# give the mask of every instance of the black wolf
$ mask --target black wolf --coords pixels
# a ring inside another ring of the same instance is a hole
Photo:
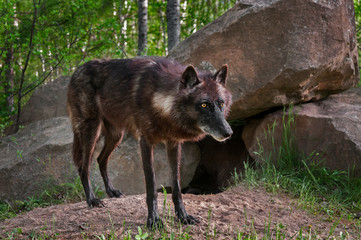
[[[89,181],[89,167],[96,142],[101,132],[105,139],[104,147],[97,159],[108,197],[119,197],[123,194],[114,188],[107,174],[107,163],[112,152],[121,141],[125,130],[130,132],[139,139],[146,184],[148,213],[147,224],[149,228],[161,224],[157,208],[157,196],[153,166],[153,146],[161,142],[165,144],[173,178],[172,183],[172,197],[178,219],[183,223],[190,224],[197,222],[195,218],[187,214],[183,204],[180,185],[180,172],[181,144],[185,141],[196,141],[202,139],[207,133],[219,141],[224,141],[232,135],[232,130],[225,118],[229,111],[231,103],[231,94],[226,89],[227,65],[222,66],[214,75],[209,72],[197,72],[193,66],[184,66],[172,60],[164,58],[136,58],[132,59],[94,60],[86,63],[78,68],[73,75],[69,84],[67,104],[74,134],[73,151],[73,159],[78,169],[85,192],[87,202],[90,207],[103,205],[101,201],[95,197]]]

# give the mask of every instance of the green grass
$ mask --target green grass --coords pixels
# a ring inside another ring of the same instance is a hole
[[[35,208],[41,207],[43,208],[54,205],[66,203],[72,203],[81,201],[85,201],[84,191],[79,176],[74,181],[70,183],[66,183],[56,186],[44,191],[39,195],[30,197],[26,200],[22,201],[18,200],[11,202],[0,202],[0,221],[6,219],[14,217],[23,212],[27,212]],[[95,188],[96,195],[102,198],[106,195],[99,188]]]
[[[234,182],[247,184],[250,187],[262,186],[272,193],[276,193],[282,191],[297,197],[299,206],[314,213],[323,212],[327,214],[331,220],[341,217],[351,220],[355,217],[355,214],[361,212],[361,178],[355,176],[352,169],[345,171],[330,170],[322,165],[322,156],[316,152],[306,155],[300,150],[295,147],[295,136],[294,134],[296,114],[292,105],[287,112],[285,107],[282,122],[282,142],[280,146],[275,146],[274,132],[276,128],[276,121],[265,133],[265,138],[271,143],[273,148],[270,152],[266,153],[262,145],[259,144],[259,150],[255,153],[257,156],[256,163],[252,166],[245,162],[244,172],[240,174],[234,173]]]

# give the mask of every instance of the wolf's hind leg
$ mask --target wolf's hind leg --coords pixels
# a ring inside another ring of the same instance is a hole
[[[111,154],[121,141],[123,137],[124,133],[124,131],[117,128],[110,124],[107,120],[103,120],[103,126],[102,130],[104,135],[104,145],[102,150],[100,154],[97,159],[99,166],[99,167],[104,183],[107,194],[110,197],[119,197],[123,195],[120,191],[115,189],[113,186],[111,181],[108,176],[107,169],[108,162]]]
[[[90,169],[90,165],[96,142],[97,138],[99,137],[99,133],[100,125],[98,119],[87,119],[82,122],[79,126],[76,132],[74,132],[74,136],[76,136],[78,142],[81,147],[81,162],[78,163],[78,169],[80,177],[85,192],[87,204],[91,207],[100,207],[104,205],[100,200],[96,198],[90,183],[89,175]]]

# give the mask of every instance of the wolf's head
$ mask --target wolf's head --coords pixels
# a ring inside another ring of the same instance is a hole
[[[194,67],[190,64],[185,70],[182,75],[180,85],[180,90],[185,94],[187,106],[189,106],[187,114],[193,118],[198,129],[205,133],[210,135],[218,141],[223,141],[229,138],[233,132],[229,124],[225,119],[229,111],[230,106],[232,102],[230,92],[225,88],[227,77],[228,66],[226,65],[222,66],[215,74],[207,73],[197,73]]]

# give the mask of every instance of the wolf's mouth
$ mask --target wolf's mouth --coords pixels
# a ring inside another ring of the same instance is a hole
[[[210,129],[209,127],[205,126],[201,126],[200,129],[205,133],[211,136],[216,140],[220,142],[224,142],[225,141],[231,137],[233,133],[233,131],[229,129],[224,131],[215,131]]]
[[[230,139],[231,136],[227,137],[220,137],[212,135],[211,135],[216,141],[220,142],[224,142],[229,139]]]

